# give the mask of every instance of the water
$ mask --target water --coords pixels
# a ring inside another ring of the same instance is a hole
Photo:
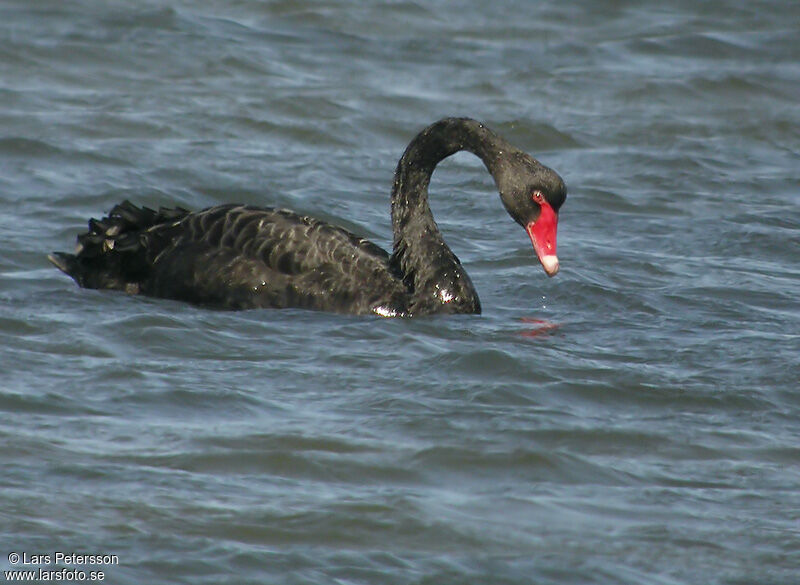
[[[800,582],[800,310],[798,306],[800,223],[800,4],[793,2],[480,2],[228,1],[161,2],[6,0],[0,6],[0,462],[0,566],[7,571],[11,552],[54,555],[55,551],[118,555],[118,563],[76,568],[104,571],[108,583],[443,584],[792,584]],[[47,263],[45,253],[70,249],[88,217],[101,215],[121,200],[196,208],[232,201],[288,207],[339,223],[388,246],[388,194],[394,165],[413,134],[446,114],[476,116],[562,174],[570,191],[559,225],[560,275],[546,279],[522,231],[508,220],[478,159],[461,153],[441,166],[432,183],[433,212],[480,293],[485,315],[403,321],[291,311],[224,312],[79,288]],[[53,560],[15,568],[65,569]]]

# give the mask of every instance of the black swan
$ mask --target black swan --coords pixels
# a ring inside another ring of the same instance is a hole
[[[493,177],[506,210],[527,232],[546,274],[554,276],[559,267],[556,251],[557,214],[566,197],[566,186],[559,175],[475,120],[449,117],[430,125],[411,141],[397,165],[391,197],[391,210],[394,238],[392,254],[342,228],[286,210],[229,204],[192,212],[179,208],[154,210],[124,202],[114,207],[106,218],[89,220],[89,232],[79,235],[76,254],[54,253],[47,258],[84,288],[111,289],[229,309],[298,307],[344,313],[407,317],[437,313],[481,313],[480,301],[471,281],[457,257],[444,242],[428,203],[428,187],[433,171],[441,160],[463,149],[478,155]]]

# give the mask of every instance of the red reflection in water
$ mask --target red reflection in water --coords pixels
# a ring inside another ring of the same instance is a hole
[[[551,322],[546,320],[538,319],[527,317],[523,317],[520,319],[523,323],[531,325],[531,327],[521,331],[520,334],[525,337],[536,337],[550,333],[559,328],[560,324]]]

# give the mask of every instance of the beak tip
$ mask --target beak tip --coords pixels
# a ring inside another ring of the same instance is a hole
[[[540,261],[546,273],[549,277],[553,277],[558,273],[559,269],[559,261],[556,255],[546,255],[541,257]]]

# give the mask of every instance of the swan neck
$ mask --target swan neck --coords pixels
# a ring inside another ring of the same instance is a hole
[[[469,151],[481,159],[489,172],[494,176],[495,163],[502,154],[505,148],[511,148],[506,141],[477,121],[463,118],[448,118],[431,125],[416,136],[408,146],[397,166],[392,195],[392,213],[395,249],[410,231],[426,231],[435,227],[428,200],[428,189],[431,177],[437,165],[444,159],[460,151]],[[438,228],[434,230],[438,235]]]
[[[414,299],[411,312],[446,311],[472,313],[480,313],[480,303],[471,281],[457,258],[444,241],[432,214],[428,200],[428,188],[433,171],[442,160],[462,150],[470,151],[480,158],[493,176],[496,164],[508,143],[475,120],[451,118],[440,121],[425,129],[412,140],[398,163],[392,193],[392,215],[394,243],[390,264],[412,293]]]

